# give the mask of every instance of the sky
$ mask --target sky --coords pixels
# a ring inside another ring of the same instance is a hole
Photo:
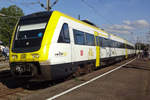
[[[147,34],[150,30],[150,12],[149,14],[150,6],[150,0],[58,0],[57,5],[53,6],[52,10],[57,10],[75,18],[79,18],[78,17],[79,14],[81,16],[81,20],[86,19],[87,19],[106,31],[117,35],[134,43],[138,41],[143,42],[147,42],[148,37]],[[7,7],[11,5],[16,5],[22,9],[25,14],[25,15],[41,11],[45,11],[45,9],[40,6],[39,2],[43,3],[46,7],[46,0],[0,0],[0,9],[4,7]],[[54,1],[56,0],[51,0],[51,5]]]

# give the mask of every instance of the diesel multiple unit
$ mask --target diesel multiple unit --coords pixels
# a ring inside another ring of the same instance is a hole
[[[123,39],[119,37],[109,33],[107,33],[88,21],[81,21],[76,19],[57,11],[53,11],[51,12],[42,12],[36,13],[21,17],[19,21],[16,26],[11,42],[10,51],[10,66],[12,74],[17,77],[29,77],[36,78],[44,80],[54,80],[58,79],[63,78],[74,73],[81,68],[88,65],[93,65],[95,69],[99,68],[103,65],[113,61],[118,61],[129,57],[135,55],[134,45]]]

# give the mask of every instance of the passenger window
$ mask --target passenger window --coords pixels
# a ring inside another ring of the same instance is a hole
[[[118,43],[119,42],[115,41],[115,48],[118,48]]]
[[[117,42],[117,48],[122,48],[120,46],[120,42]]]
[[[94,35],[87,33],[86,34],[86,45],[93,46],[95,46],[95,42]]]
[[[123,43],[119,43],[121,44],[121,47],[119,48],[124,48],[124,44]]]
[[[103,47],[103,38],[101,37],[99,37],[99,45]]]
[[[122,44],[122,48],[125,48],[125,44],[123,42]]]
[[[99,37],[96,36],[96,45],[99,46]]]
[[[58,43],[70,43],[70,39],[69,32],[68,24],[64,23],[61,30],[58,40]]]
[[[109,39],[108,40],[108,47],[113,47],[113,40]]]
[[[84,32],[73,29],[74,37],[75,44],[84,45],[85,45],[85,41]]]
[[[103,41],[104,41],[103,44],[104,47],[108,47],[108,39],[104,38]]]
[[[112,46],[113,48],[117,48],[117,43],[118,45],[117,41],[112,40]]]

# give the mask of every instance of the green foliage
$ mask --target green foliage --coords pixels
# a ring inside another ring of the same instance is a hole
[[[19,16],[23,16],[24,14],[21,8],[20,8],[15,5],[11,5],[13,6],[9,6],[8,8],[2,8],[0,11],[0,13],[5,15],[7,16],[2,17],[1,15],[0,18],[0,39],[4,44],[5,45],[9,45],[13,31],[16,24],[19,18]]]

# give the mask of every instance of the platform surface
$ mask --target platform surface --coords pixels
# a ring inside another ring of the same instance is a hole
[[[125,66],[124,66],[117,70],[96,80],[92,82],[74,90],[61,96],[56,98],[55,100],[150,100],[150,60],[136,59],[136,60],[129,64]]]

